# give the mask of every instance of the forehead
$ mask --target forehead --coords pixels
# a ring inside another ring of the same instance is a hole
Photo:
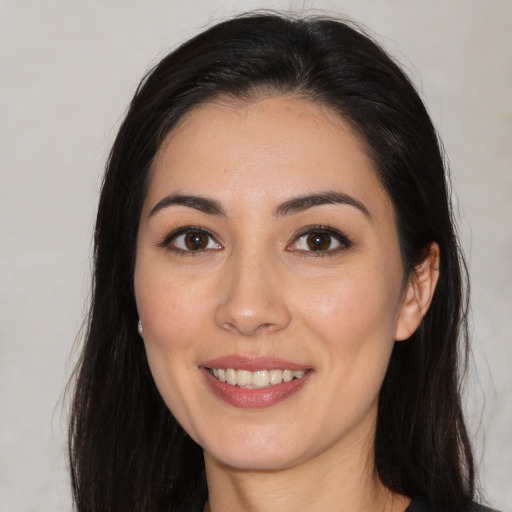
[[[178,192],[213,195],[218,199],[231,201],[238,198],[248,202],[270,196],[275,197],[276,201],[284,200],[291,195],[305,194],[320,190],[333,190],[350,194],[370,203],[381,202],[380,206],[388,209],[390,204],[377,176],[373,164],[358,136],[345,120],[324,106],[302,98],[284,96],[258,99],[249,102],[238,100],[219,100],[201,105],[185,115],[166,138],[155,159],[148,195],[155,201],[161,195]]]

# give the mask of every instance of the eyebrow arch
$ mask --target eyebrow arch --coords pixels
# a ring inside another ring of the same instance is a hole
[[[283,216],[295,213],[301,212],[312,207],[329,204],[343,204],[352,206],[358,209],[367,217],[371,220],[371,216],[365,205],[361,202],[347,194],[333,191],[327,191],[315,194],[296,197],[286,201],[277,207],[275,211],[275,216]]]
[[[207,214],[222,216],[226,216],[226,214],[220,203],[212,199],[199,196],[192,195],[170,194],[158,202],[152,209],[149,214],[150,217],[165,208],[175,205],[179,205],[193,208]]]

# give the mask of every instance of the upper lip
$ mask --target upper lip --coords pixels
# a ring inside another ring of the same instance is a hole
[[[263,370],[282,369],[280,370],[288,369],[294,371],[303,370],[307,370],[311,368],[311,366],[297,363],[274,357],[248,357],[233,355],[228,355],[199,363],[199,366],[214,369],[221,368],[226,369],[228,368],[252,371]]]

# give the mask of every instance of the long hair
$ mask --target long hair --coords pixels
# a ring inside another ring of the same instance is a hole
[[[193,38],[165,57],[141,82],[118,133],[107,164],[98,211],[95,234],[92,300],[82,354],[75,373],[75,391],[69,430],[69,452],[73,492],[78,511],[200,511],[207,496],[202,450],[186,435],[161,398],[150,373],[143,345],[138,335],[133,280],[138,224],[154,158],[163,140],[182,116],[198,105],[222,97],[249,99],[263,95],[298,95],[328,107],[349,122],[364,143],[378,177],[394,205],[404,271],[407,277],[424,257],[431,242],[438,242],[441,256],[439,281],[429,310],[417,331],[406,341],[396,343],[380,394],[375,444],[375,465],[379,478],[391,490],[455,510],[472,498],[474,491],[473,459],[461,409],[459,373],[464,366],[467,338],[465,281],[466,272],[456,235],[444,162],[437,135],[427,112],[412,84],[393,60],[362,31],[345,22],[324,18],[297,18],[282,15],[254,13],[222,22]]]

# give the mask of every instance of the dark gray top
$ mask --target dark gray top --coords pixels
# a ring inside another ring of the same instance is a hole
[[[440,510],[429,504],[423,501],[413,500],[404,512],[451,512],[447,508],[443,508]],[[467,508],[467,512],[497,512],[499,511],[474,503],[473,503]]]

